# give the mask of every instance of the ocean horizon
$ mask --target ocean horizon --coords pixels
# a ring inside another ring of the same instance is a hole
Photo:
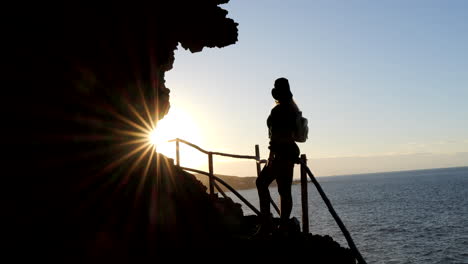
[[[468,227],[466,223],[468,218],[468,166],[457,167],[370,173],[316,177],[318,181],[338,214],[350,233],[356,245],[368,263],[426,263],[430,264],[441,263],[468,263]],[[313,184],[308,182],[309,229],[312,234],[329,235],[342,246],[348,247],[345,239]],[[292,189],[294,206],[291,217],[295,217],[302,222],[302,214],[300,184],[295,184]],[[237,191],[258,209],[258,196],[255,188]],[[233,200],[241,204],[245,216],[255,213],[231,193],[227,193]],[[278,205],[279,199],[276,187],[272,186],[270,190],[273,199]],[[271,209],[276,217],[276,212]]]
[[[320,177],[336,177],[349,176],[353,176],[374,175],[379,174],[400,173],[409,172],[430,171],[438,170],[455,169],[460,169],[467,168],[468,170],[468,165],[466,166],[460,166],[442,167],[430,168],[414,169],[394,170],[387,171],[367,172],[360,173],[342,174],[337,174],[329,175],[317,176]]]

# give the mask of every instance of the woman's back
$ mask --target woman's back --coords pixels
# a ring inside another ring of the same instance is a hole
[[[298,147],[294,140],[293,135],[295,127],[296,118],[299,111],[296,105],[292,102],[290,103],[281,103],[275,106],[272,110],[267,120],[267,124],[269,129],[270,144],[269,149],[273,152],[282,156],[285,155],[291,158],[295,158],[299,156],[300,152]]]
[[[267,125],[269,129],[269,136],[271,141],[280,142],[294,142],[293,136],[293,132],[295,127],[295,119],[298,112],[296,107],[292,104],[277,104],[272,110],[267,120]]]

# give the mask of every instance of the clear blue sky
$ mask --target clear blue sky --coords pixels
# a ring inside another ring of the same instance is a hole
[[[172,107],[185,109],[198,123],[204,138],[195,143],[210,150],[252,155],[254,144],[260,144],[262,156],[266,156],[268,143],[266,119],[274,103],[270,93],[274,80],[279,77],[289,78],[294,98],[309,121],[309,141],[300,145],[302,152],[307,154],[313,169],[318,176],[367,172],[458,166],[468,166],[468,1],[326,1],[233,0],[222,7],[229,12],[228,16],[239,23],[239,39],[237,43],[222,49],[205,49],[201,52],[193,54],[181,48],[177,51],[173,70],[167,73],[167,85],[171,90]],[[231,162],[220,162],[216,166],[223,174],[254,175],[254,166]]]

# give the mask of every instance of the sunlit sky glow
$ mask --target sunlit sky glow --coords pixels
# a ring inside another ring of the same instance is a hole
[[[175,159],[175,143],[168,141],[178,138],[191,142],[196,142],[203,145],[204,141],[199,126],[195,123],[197,118],[194,115],[193,117],[187,112],[176,106],[173,106],[166,117],[157,123],[157,127],[149,133],[150,142],[155,145],[156,151],[169,157]],[[206,155],[186,146],[181,144],[180,149],[183,154],[181,157],[181,162],[184,167],[198,168],[207,163]]]
[[[201,52],[193,54],[180,48],[176,51],[174,68],[166,74],[167,85],[171,90],[172,111],[185,111],[194,124],[177,128],[180,132],[192,131],[198,135],[188,139],[191,133],[179,135],[208,150],[253,155],[255,144],[259,144],[263,158],[268,152],[266,119],[274,103],[270,93],[274,80],[283,76],[289,79],[295,100],[309,121],[310,128],[309,141],[300,145],[302,152],[307,154],[312,168],[318,176],[384,171],[459,166],[468,166],[468,49],[467,20],[468,1],[264,1],[232,0],[224,8],[229,11],[229,16],[239,23],[239,42],[222,49],[205,49]],[[215,168],[219,173],[244,176],[255,175],[255,165],[233,162],[217,162]]]

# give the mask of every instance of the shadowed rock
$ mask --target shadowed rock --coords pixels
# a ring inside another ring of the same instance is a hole
[[[174,51],[180,42],[182,47],[193,52],[199,52],[205,47],[223,47],[237,42],[237,23],[226,17],[227,11],[217,5],[229,2],[222,0],[193,1],[187,0],[172,0],[170,1],[140,1],[106,4],[90,3],[86,4],[79,1],[68,1],[62,4],[38,3],[19,4],[5,7],[2,26],[3,41],[2,58],[2,73],[12,84],[6,89],[9,95],[19,95],[23,99],[31,98],[27,102],[41,105],[41,101],[53,104],[58,100],[67,102],[70,107],[82,107],[83,101],[93,99],[118,105],[120,97],[126,97],[129,102],[135,105],[141,104],[138,87],[142,89],[146,100],[152,110],[158,109],[156,119],[162,118],[169,108],[169,91],[165,86],[164,73],[172,68],[174,60]],[[123,105],[121,111],[127,107]]]
[[[166,188],[172,179],[160,161],[166,160],[146,147],[146,134],[167,112],[170,106],[168,89],[164,79],[165,72],[171,69],[174,61],[174,51],[178,45],[193,52],[199,52],[205,47],[223,47],[237,42],[237,25],[219,5],[229,1],[220,0],[170,0],[166,1],[133,1],[107,3],[74,1],[59,3],[34,2],[22,3],[16,2],[3,5],[0,27],[2,33],[1,66],[0,71],[2,83],[2,122],[7,125],[2,131],[2,160],[3,194],[7,205],[4,215],[8,229],[7,244],[30,250],[37,249],[38,257],[59,255],[64,252],[84,257],[114,252],[116,257],[149,248],[156,243],[171,244],[172,238],[179,243],[192,240],[203,226],[210,224],[216,230],[216,223],[207,221],[198,229],[184,222],[191,218],[179,213],[172,213],[175,208],[195,209],[184,205],[182,197],[189,197],[193,202],[206,197],[198,195],[190,196],[195,190],[188,188],[185,196],[174,197],[184,185],[183,180],[170,190]],[[214,210],[201,205],[197,210]],[[158,233],[159,240],[154,240],[153,233]],[[160,223],[175,223],[167,226]],[[179,239],[179,234],[188,234]]]

